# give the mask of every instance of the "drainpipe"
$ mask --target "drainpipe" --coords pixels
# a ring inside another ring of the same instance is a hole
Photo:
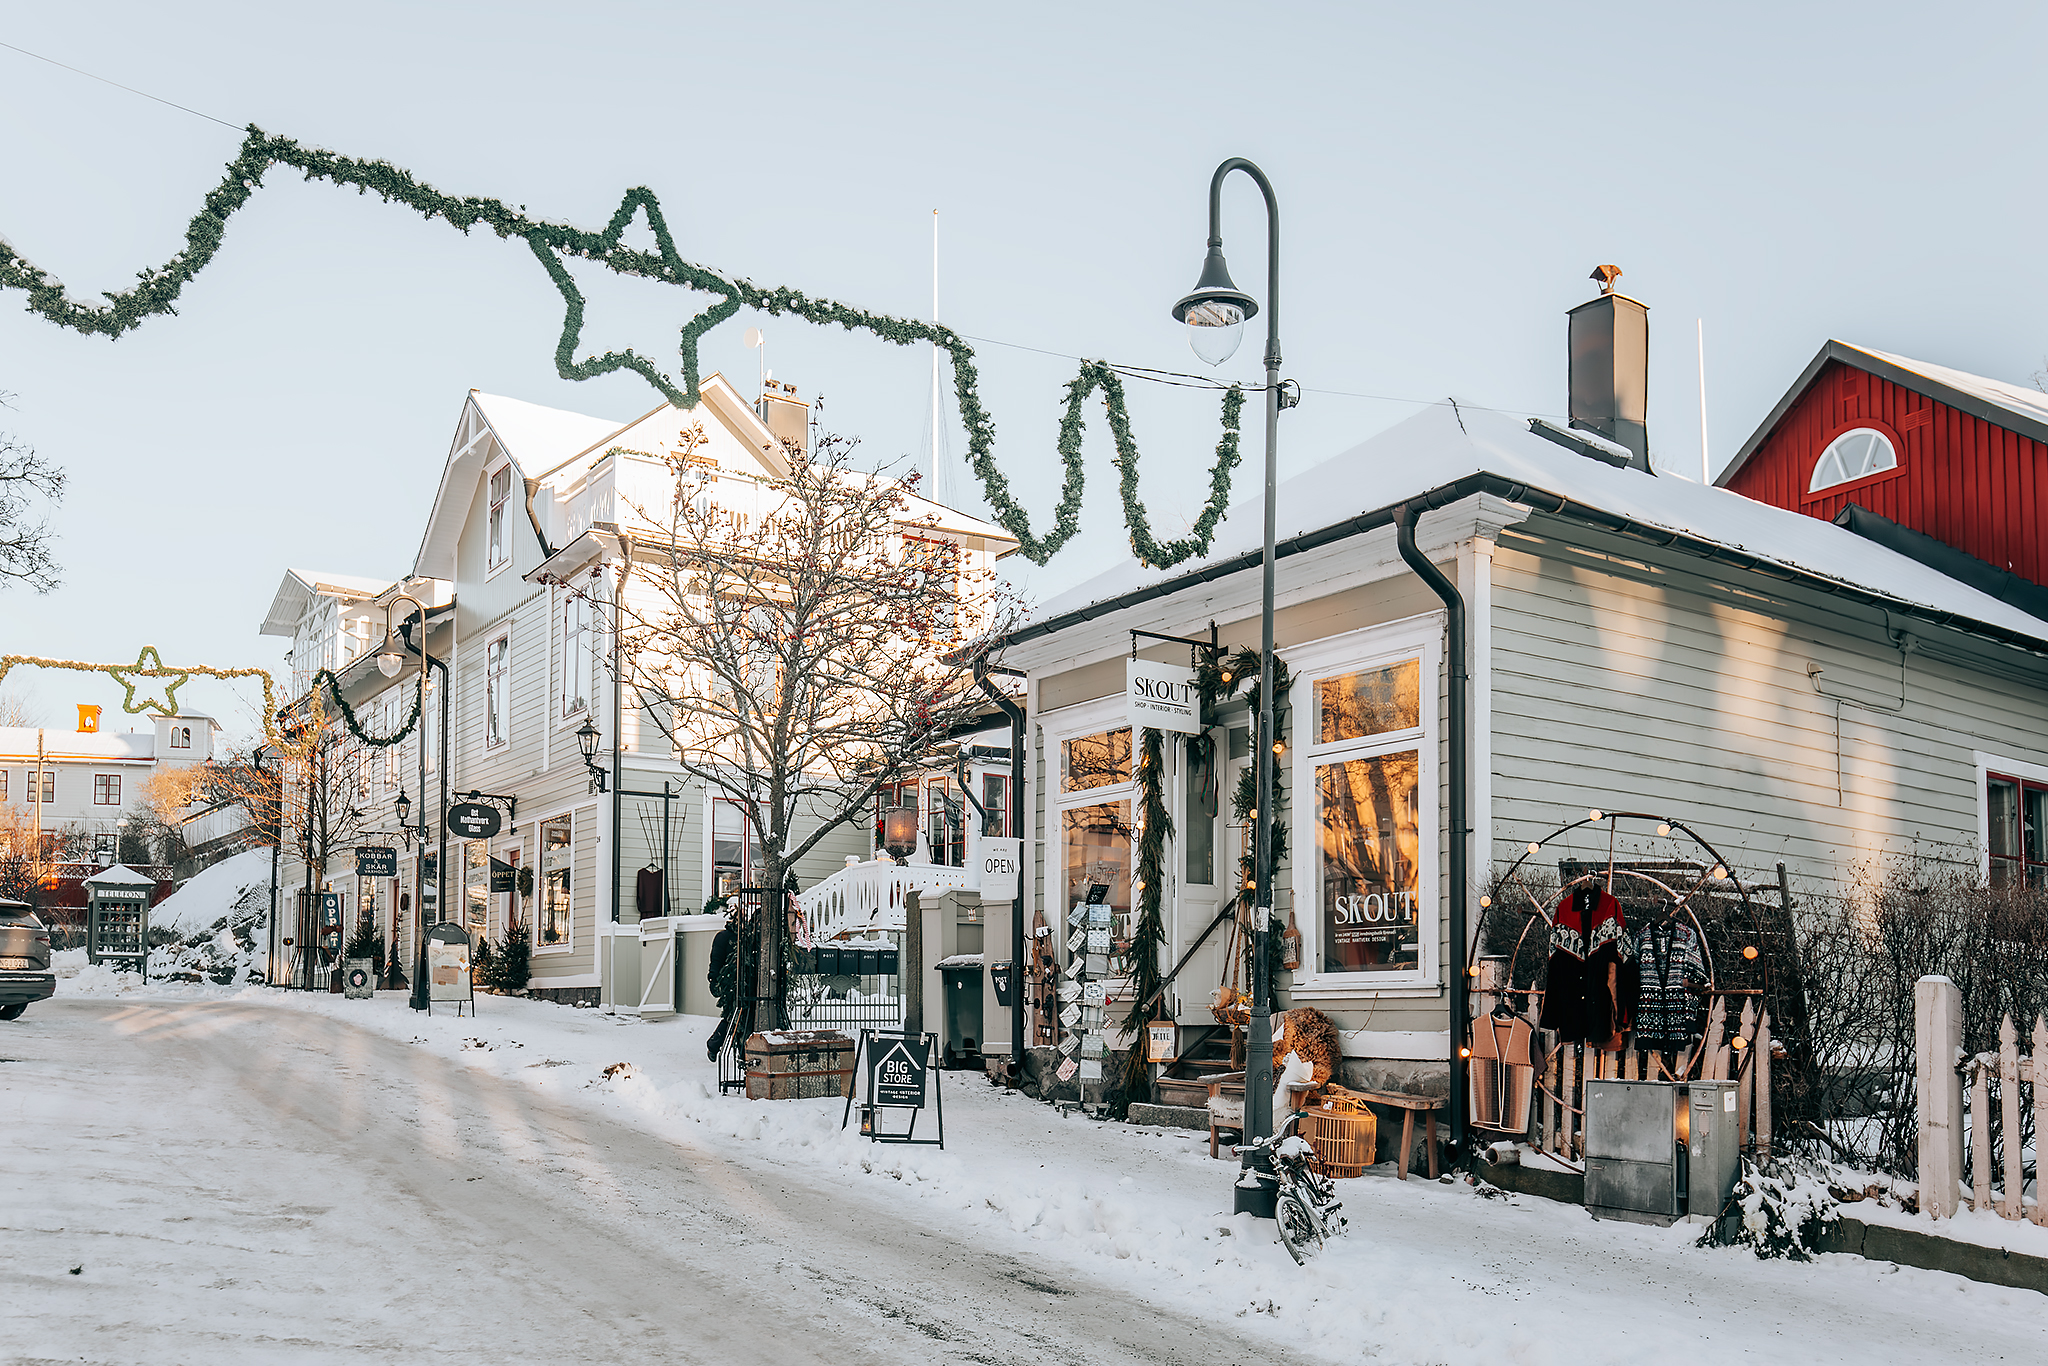
[[[1463,1164],[1466,1155],[1467,1077],[1459,1054],[1469,1011],[1467,966],[1470,805],[1467,765],[1469,718],[1469,678],[1466,660],[1466,605],[1456,586],[1416,547],[1415,526],[1423,509],[1420,503],[1402,503],[1397,512],[1397,543],[1402,559],[1444,603],[1447,614],[1446,650],[1450,681],[1448,725],[1450,826],[1449,872],[1451,968],[1449,1069],[1450,1075],[1450,1135],[1454,1167]]]
[[[1023,678],[1021,671],[998,667],[992,669],[984,655],[976,658],[973,668],[975,680],[987,696],[1011,719],[1011,776],[1008,826],[1014,837],[1023,837],[1024,738],[1026,717],[1024,709],[989,681],[990,671]],[[1024,983],[1025,979],[1025,921],[1028,902],[1020,858],[1018,898],[1012,905],[1012,1083],[1022,1086],[1025,1045]]]

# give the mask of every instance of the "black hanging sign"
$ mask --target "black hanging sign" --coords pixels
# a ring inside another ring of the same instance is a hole
[[[451,833],[466,839],[488,839],[498,834],[502,825],[502,818],[497,808],[489,803],[457,802],[448,809],[448,825]]]
[[[517,876],[518,870],[516,866],[493,857],[489,861],[489,890],[493,893],[511,892],[516,890]]]
[[[364,846],[356,849],[357,876],[375,878],[395,878],[397,874],[397,852],[394,847]]]

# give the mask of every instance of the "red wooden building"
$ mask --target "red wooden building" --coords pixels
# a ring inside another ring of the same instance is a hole
[[[1830,340],[1716,480],[1719,485],[1761,502],[1838,522],[2015,602],[2048,581],[2048,393]],[[1917,538],[1897,535],[1896,528],[1918,533],[1984,563],[1978,566],[1911,549]],[[2007,574],[2028,582],[1995,588]]]

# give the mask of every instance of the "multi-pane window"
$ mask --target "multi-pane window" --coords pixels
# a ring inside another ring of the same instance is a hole
[[[9,771],[0,767],[0,801],[8,800],[9,790]]]
[[[466,927],[472,935],[487,938],[489,933],[490,859],[486,840],[465,841],[463,886]]]
[[[985,771],[981,776],[982,793],[981,802],[983,808],[981,834],[985,837],[1005,837],[1009,835],[1010,787],[1010,775]]]
[[[588,597],[573,592],[563,603],[561,676],[562,682],[562,700],[561,715],[566,718],[581,713],[587,708],[592,690],[593,654],[591,647],[591,609]]]
[[[965,825],[962,796],[949,778],[935,778],[926,783],[926,837],[929,853],[934,863],[956,867],[965,865]]]
[[[507,561],[509,553],[509,541],[507,511],[511,482],[511,473],[509,463],[492,472],[489,477],[488,546],[488,568],[495,570]]]
[[[920,585],[928,593],[931,610],[930,627],[940,638],[950,638],[956,630],[959,587],[960,548],[951,542],[906,536],[903,542],[903,566],[919,576]]]
[[[1319,972],[1330,974],[1416,972],[1422,968],[1420,897],[1421,785],[1420,660],[1411,660],[1329,676],[1314,681],[1310,760],[1313,770],[1317,848]]]
[[[1061,747],[1061,791],[1069,793],[1129,782],[1132,778],[1132,735],[1128,727],[1065,740]]]
[[[192,743],[190,727],[185,727],[174,726],[169,729],[169,748],[191,748]]]
[[[564,815],[542,823],[540,831],[540,900],[535,921],[536,943],[542,947],[567,945],[570,941],[571,881],[573,846],[572,817]]]
[[[759,840],[740,803],[726,798],[713,798],[712,829],[714,880],[713,890],[716,895],[731,896],[752,885],[751,878],[761,856]]]
[[[491,641],[486,648],[486,746],[494,748],[506,743],[509,729],[507,698],[509,655],[509,634]]]
[[[2048,783],[1991,773],[1987,779],[1989,878],[1993,886],[2048,887]]]
[[[93,801],[95,805],[108,806],[119,806],[121,802],[121,774],[95,774],[93,780]]]
[[[56,801],[55,783],[56,770],[44,769],[40,771],[40,800],[46,803]],[[38,771],[29,770],[28,800],[36,800]]]

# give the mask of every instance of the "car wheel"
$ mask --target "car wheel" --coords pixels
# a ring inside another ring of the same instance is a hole
[[[0,1019],[9,1021],[17,1019],[22,1015],[26,1008],[27,1002],[15,1002],[0,1007]]]

